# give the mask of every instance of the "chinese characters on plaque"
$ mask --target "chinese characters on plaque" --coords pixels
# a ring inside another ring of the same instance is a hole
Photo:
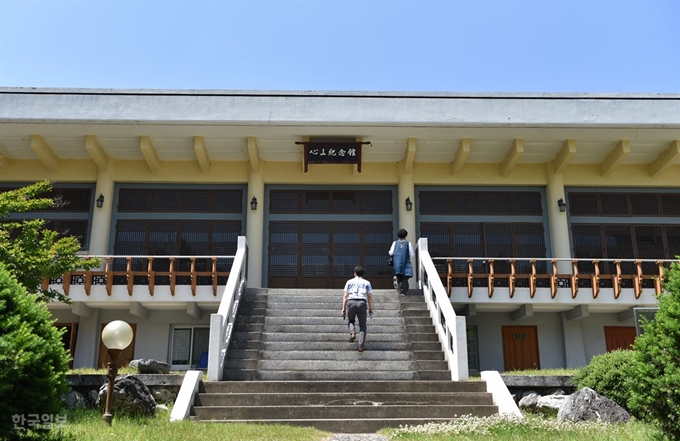
[[[308,164],[357,164],[358,171],[361,172],[361,166],[362,148],[363,144],[370,144],[370,142],[346,141],[310,141],[306,142],[295,142],[304,146],[304,172],[308,172]]]

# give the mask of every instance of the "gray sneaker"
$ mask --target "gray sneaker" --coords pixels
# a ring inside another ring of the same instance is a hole
[[[394,276],[393,279],[393,286],[395,289],[399,289],[399,285],[398,280],[396,276]]]

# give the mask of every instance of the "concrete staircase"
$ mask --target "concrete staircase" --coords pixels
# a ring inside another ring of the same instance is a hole
[[[469,414],[483,416],[499,413],[484,383],[479,381],[453,382],[421,294],[401,296],[393,290],[375,290],[373,294],[375,318],[369,319],[365,353],[358,352],[358,343],[349,343],[346,322],[341,318],[342,290],[304,290],[248,289],[239,312],[224,371],[225,381],[204,383],[197,397],[193,411],[196,419],[229,422],[283,423],[312,426],[334,432],[373,432],[384,427],[446,420]]]

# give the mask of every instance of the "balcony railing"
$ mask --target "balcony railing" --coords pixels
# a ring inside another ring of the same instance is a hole
[[[126,285],[129,296],[132,296],[135,285],[147,285],[149,293],[152,297],[156,286],[169,286],[170,294],[174,297],[177,285],[190,285],[192,295],[196,296],[197,285],[212,285],[213,296],[217,296],[218,286],[226,285],[233,261],[235,256],[147,256],[84,256],[85,259],[99,258],[103,265],[103,269],[77,271],[66,273],[60,278],[43,280],[41,289],[46,289],[52,284],[62,284],[64,294],[68,296],[72,285],[84,285],[85,295],[90,296],[93,285],[105,285],[108,296],[112,295],[113,285]]]
[[[570,287],[573,300],[577,297],[580,288],[589,288],[596,300],[602,287],[613,288],[614,299],[618,299],[623,288],[632,288],[638,300],[644,288],[653,288],[658,296],[662,291],[662,282],[664,278],[664,270],[670,266],[671,260],[617,259],[584,259],[474,258],[432,257],[442,280],[446,282],[447,292],[450,298],[453,287],[467,287],[468,297],[472,297],[475,287],[487,287],[489,299],[493,297],[495,286],[507,287],[512,298],[517,287],[529,288],[529,294],[533,300],[537,287],[550,287],[551,299],[556,297],[559,288]]]

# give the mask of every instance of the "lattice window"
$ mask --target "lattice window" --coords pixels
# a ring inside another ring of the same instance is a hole
[[[241,213],[243,209],[243,190],[228,190],[206,189],[199,190],[189,189],[142,189],[120,188],[118,196],[118,211],[123,213],[172,212],[207,213]]]
[[[514,192],[492,191],[473,192],[469,191],[419,191],[419,206],[420,214],[429,215],[485,215],[489,216],[508,215],[542,215],[541,192],[523,191]]]
[[[325,190],[271,190],[270,195],[270,213],[275,214],[384,214],[392,214],[392,192],[388,190],[329,191]]]

